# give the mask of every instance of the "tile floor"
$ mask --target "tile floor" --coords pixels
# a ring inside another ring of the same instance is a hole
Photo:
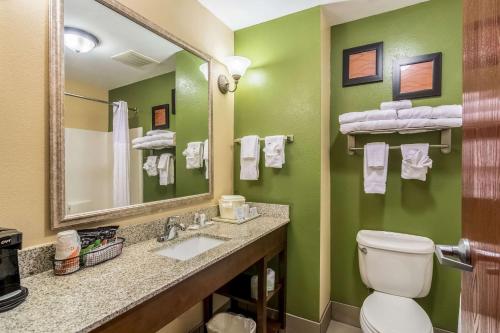
[[[328,328],[327,333],[362,333],[361,329],[357,327],[354,327],[349,325],[334,321],[331,321]]]

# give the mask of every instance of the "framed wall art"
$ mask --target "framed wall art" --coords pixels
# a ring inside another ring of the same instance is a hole
[[[343,87],[351,86],[370,83],[383,81],[383,42],[375,43],[343,50]]]
[[[168,129],[169,127],[169,122],[170,118],[169,111],[169,105],[167,104],[162,104],[164,105],[160,105],[152,107],[152,128],[153,130],[162,129]]]

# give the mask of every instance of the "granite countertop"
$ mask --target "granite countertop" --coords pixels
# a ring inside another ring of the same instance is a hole
[[[179,239],[163,243],[159,243],[153,239],[125,247],[122,254],[117,258],[97,266],[91,267],[67,276],[54,276],[53,272],[49,271],[22,279],[22,285],[29,289],[29,296],[23,304],[13,310],[0,314],[0,332],[88,332],[143,302],[168,289],[174,287],[179,282],[196,273],[289,222],[289,218],[260,217],[241,225],[218,223],[199,230],[179,232]],[[160,256],[151,252],[199,234],[208,235],[227,240],[221,245],[193,258],[183,261]]]

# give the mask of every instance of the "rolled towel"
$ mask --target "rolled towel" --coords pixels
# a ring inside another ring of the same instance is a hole
[[[443,106],[438,106],[433,108],[432,110],[432,114],[431,118],[435,119],[444,118],[462,118],[462,114],[463,110],[462,105],[441,105]]]
[[[175,146],[175,142],[172,140],[157,140],[153,141],[147,142],[136,144],[135,143],[132,147],[135,149],[162,149]]]
[[[397,119],[397,114],[396,110],[368,110],[370,111],[356,112],[351,112],[339,115],[339,123],[342,124],[357,122],[377,120],[393,120]]]
[[[429,106],[419,106],[421,107],[416,107],[405,109],[401,109],[397,111],[397,118],[400,119],[409,119],[428,118],[426,119],[432,118],[432,114],[433,108]]]
[[[175,136],[175,132],[167,130],[151,130],[146,133],[147,136],[151,136],[160,134],[167,135]]]
[[[160,140],[170,140],[175,143],[175,133],[172,134],[174,135],[168,134],[157,134],[149,136],[139,137],[132,140],[132,144],[138,144],[155,141]]]
[[[343,124],[339,127],[342,134],[348,134],[352,132],[361,131],[387,130],[394,130],[394,132],[397,128],[397,120],[375,120],[373,121],[359,122]]]
[[[431,131],[436,128],[454,128],[462,126],[462,118],[442,118],[440,119],[400,119],[396,121],[397,123],[398,132],[401,134],[407,134],[424,132]]]
[[[380,105],[380,109],[383,110],[395,109],[396,110],[403,109],[407,109],[412,108],[412,104],[411,100],[399,100],[401,101],[396,101],[382,102]]]

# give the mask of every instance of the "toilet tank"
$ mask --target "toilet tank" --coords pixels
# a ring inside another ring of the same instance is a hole
[[[411,298],[425,297],[429,292],[432,279],[434,244],[431,239],[424,237],[390,232],[366,230],[360,230],[357,235],[359,265],[361,277],[365,285],[374,290],[394,295]]]

